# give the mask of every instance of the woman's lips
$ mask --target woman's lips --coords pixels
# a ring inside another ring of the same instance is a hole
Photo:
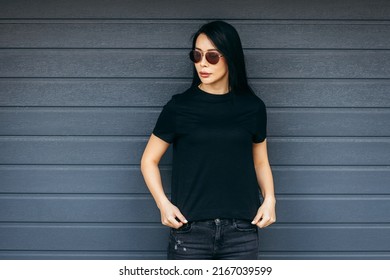
[[[205,72],[199,72],[200,76],[204,78],[206,78],[210,76],[212,74]]]

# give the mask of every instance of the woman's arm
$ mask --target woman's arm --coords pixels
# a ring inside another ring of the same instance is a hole
[[[177,228],[181,227],[187,221],[178,208],[170,202],[164,192],[161,179],[160,171],[158,165],[161,158],[168,148],[170,144],[162,140],[153,134],[151,136],[146,146],[141,159],[141,170],[146,184],[160,210],[162,224],[170,227]],[[180,220],[181,221],[177,221],[176,217]]]
[[[267,150],[267,138],[263,142],[259,143],[253,143],[253,156],[256,174],[260,189],[262,195],[264,200],[252,222],[261,228],[268,226],[276,221],[276,214],[275,210],[276,202],[274,191],[274,186],[272,172],[269,164]]]

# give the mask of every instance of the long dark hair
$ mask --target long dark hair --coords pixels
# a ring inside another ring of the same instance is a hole
[[[227,62],[229,74],[229,85],[232,91],[237,94],[254,93],[248,83],[243,50],[240,38],[235,28],[231,25],[223,21],[218,20],[207,23],[200,27],[200,29],[195,33],[193,35],[192,49],[195,49],[196,41],[199,35],[203,33],[208,37],[225,58]],[[193,74],[192,86],[198,86],[201,82],[195,67],[194,65]]]

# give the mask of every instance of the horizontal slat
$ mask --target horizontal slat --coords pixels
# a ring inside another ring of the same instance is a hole
[[[0,242],[0,250],[73,250],[81,252],[85,250],[97,251],[114,250],[125,252],[132,250],[142,251],[155,250],[165,251],[168,243],[168,228],[153,226],[86,226],[60,225],[56,226],[34,225],[25,226],[21,225],[0,225],[0,231],[2,235]],[[358,252],[363,255],[365,251],[375,251],[389,254],[390,248],[390,228],[386,226],[377,227],[368,225],[360,226],[349,226],[343,227],[335,226],[283,227],[274,225],[260,231],[260,253],[273,252],[271,253],[289,251],[293,254],[297,252],[311,252],[322,251],[342,254],[346,252]]]
[[[46,50],[38,49],[0,49],[0,77],[121,77],[190,78],[192,73],[192,65],[185,50],[154,50],[156,51],[134,49],[130,50],[116,49],[107,50],[87,49],[50,49]],[[390,78],[390,50],[384,50],[285,50],[246,50],[248,77],[253,78]]]
[[[267,123],[268,134],[271,136],[358,136],[390,136],[390,109],[312,109],[267,109]]]
[[[120,222],[142,222],[149,221],[160,222],[160,213],[151,196],[99,195],[11,195],[1,194],[0,199],[0,222]],[[278,222],[283,223],[390,223],[390,216],[386,214],[390,212],[390,196],[380,195],[376,196],[352,195],[344,196],[340,195],[316,196],[303,195],[299,196],[286,196],[279,195],[277,198],[278,202],[277,211]]]
[[[0,105],[3,106],[161,106],[166,103],[172,94],[181,92],[188,88],[191,84],[190,80],[162,79],[0,79]],[[390,88],[390,83],[386,87]]]
[[[140,164],[141,157],[146,144],[146,139],[127,137],[36,137],[0,137],[0,164]],[[163,158],[162,163],[167,159],[171,161],[171,147]]]
[[[272,164],[283,165],[389,165],[390,161],[390,138],[334,138],[275,138],[270,141],[269,157]]]
[[[6,195],[2,194],[0,198],[1,203],[0,208],[0,222],[62,222],[141,222],[150,221],[159,222],[159,212],[152,198],[148,196],[140,196],[86,195],[24,195]]]
[[[0,82],[0,106],[163,106],[173,94],[182,92],[190,86],[190,80],[186,79],[181,80],[173,79],[96,79],[22,79],[2,78]],[[290,80],[286,79],[263,79],[257,80],[252,78],[251,84],[256,93],[263,99],[267,107],[390,107],[390,80],[379,79],[371,80],[350,80],[294,79]]]
[[[274,177],[275,190],[277,194],[390,194],[389,181],[390,183],[390,167],[284,167],[279,166],[272,167],[273,179]]]
[[[85,193],[140,194],[149,194],[139,167],[113,166],[10,166],[1,165],[0,170],[0,177],[2,182],[0,186],[0,193],[77,193],[81,194]],[[272,171],[275,184],[275,190],[277,194],[390,194],[390,189],[388,185],[390,181],[390,167],[289,167],[273,166]],[[159,166],[165,192],[170,194],[171,166]]]
[[[390,107],[390,80],[379,79],[377,80],[360,79],[352,80],[344,80],[340,79],[336,80],[306,79],[287,80],[281,79],[266,79],[264,80],[252,80],[251,84],[268,107],[354,107]]]
[[[127,108],[36,108],[0,108],[0,119],[4,121],[0,123],[0,135],[82,135],[101,136],[110,135],[127,136],[148,135],[153,129],[161,109]],[[268,136],[378,136],[390,136],[390,113],[390,109],[287,109],[271,109],[267,109],[268,119]]]
[[[84,50],[64,49],[52,49],[46,50],[36,49],[18,50],[12,49],[8,50],[4,49],[0,49],[0,77],[105,77],[191,77],[191,73],[192,67],[186,51],[180,50],[156,50],[152,52],[148,50],[106,50],[88,49]],[[168,62],[175,61],[174,64]]]
[[[148,139],[136,137],[87,137],[66,136],[60,137],[40,137],[36,136],[24,137],[5,137],[0,137],[0,164],[139,164]],[[390,138],[310,138],[300,137],[292,138],[271,138],[267,140],[270,163],[276,165],[390,165]],[[170,164],[172,157],[172,144],[161,160],[161,164]]]
[[[50,21],[37,23],[23,22],[1,23],[0,48],[191,48],[191,36],[204,21],[161,21],[140,20],[142,21],[82,22],[62,22],[58,23]],[[384,35],[390,33],[390,24],[382,23],[342,21],[344,22],[304,21],[252,21],[248,23],[244,21],[227,21],[235,26],[240,35],[244,49],[249,48],[321,48],[390,49],[390,37]]]
[[[32,260],[36,259],[41,260],[68,260],[93,260],[97,259],[110,260],[162,260],[166,259],[166,253],[164,250],[155,252],[146,251],[140,252],[124,251],[126,252],[98,251],[38,251],[0,251],[0,259],[5,260]],[[390,252],[373,252],[369,251],[357,252],[312,252],[264,252],[260,251],[259,258],[261,260],[295,260],[306,260],[310,259],[323,260],[343,260],[386,260],[390,259]]]
[[[209,2],[205,0],[191,1],[172,0],[168,1],[153,1],[153,4],[138,0],[129,1],[123,0],[115,0],[108,3],[103,0],[84,1],[68,0],[65,5],[58,1],[51,1],[41,0],[32,2],[27,0],[3,0],[0,12],[0,18],[81,18],[115,18],[119,19],[138,18],[158,19],[163,18],[198,18],[207,19],[214,18],[227,19],[231,18],[280,19],[376,19],[390,19],[390,6],[386,0],[363,0],[325,1],[321,0],[301,1],[278,0],[270,2],[266,0],[243,0],[239,2],[232,0],[221,0],[213,1],[213,7],[218,7],[217,11],[211,8],[207,9]]]
[[[90,109],[86,108],[82,109],[74,109],[70,108],[62,109],[56,108],[52,109],[48,108],[42,109],[16,108],[14,109],[0,108],[0,119],[4,121],[0,123],[0,135],[123,135],[140,135],[150,133],[157,119],[158,115],[161,110],[156,110],[133,108],[110,108],[106,109],[98,108]]]
[[[15,251],[0,251],[0,260],[158,260],[162,260],[166,259],[166,252],[162,251],[153,252],[149,251],[125,251],[121,252],[105,251],[73,251],[69,250],[65,251],[45,251],[41,250],[33,251],[23,251],[19,250]]]
[[[80,251],[87,250],[91,251],[100,250],[114,250],[125,251],[134,250],[139,251],[156,250],[160,250],[167,246],[168,238],[168,228],[162,226],[121,226],[123,225],[115,226],[67,225],[54,225],[52,226],[31,224],[26,226],[14,224],[9,226],[0,224],[0,233],[2,238],[0,240],[0,250],[73,250]],[[22,237],[29,236],[29,238]]]
[[[386,196],[335,196],[311,196],[307,195],[297,196],[284,196],[280,195],[277,197],[278,203],[277,213],[279,222],[298,223],[305,222],[316,223],[358,223],[362,222],[375,223],[386,223],[390,222],[390,218],[386,213],[390,213],[390,197]]]
[[[260,260],[390,260],[390,252],[371,252],[367,251],[357,252],[341,252],[343,251],[327,252],[322,251],[318,252],[260,252],[259,257]]]
[[[0,168],[0,176],[1,180],[0,189],[0,193],[95,193],[124,194],[149,193],[141,172],[139,166],[32,166],[6,166],[2,165]],[[162,181],[167,193],[170,191],[170,184],[171,168],[166,166],[160,166]]]
[[[167,102],[172,94],[181,92],[188,88],[191,84],[190,80],[167,79],[60,79],[25,79],[0,79],[0,105],[3,106],[161,106]],[[384,87],[390,89],[390,82]]]
[[[378,226],[371,226],[367,225],[361,226],[304,226],[300,227],[278,226],[265,228],[260,235],[260,246],[262,246],[264,251],[288,251],[292,252],[313,251],[334,251],[342,253],[346,251],[350,252],[359,251],[364,254],[364,251],[375,251],[382,252],[386,251],[388,253],[390,245],[390,228],[388,225]],[[328,211],[326,207],[323,211]]]

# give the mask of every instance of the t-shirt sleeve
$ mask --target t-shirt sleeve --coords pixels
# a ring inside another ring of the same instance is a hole
[[[172,143],[174,139],[175,135],[175,120],[174,101],[172,97],[163,107],[162,111],[161,111],[154,128],[152,133],[156,136],[165,141],[165,142]]]
[[[254,131],[252,139],[254,143],[260,143],[264,141],[266,139],[267,135],[267,118],[266,107],[263,101],[261,100],[260,99],[258,110],[255,117],[255,131]]]

